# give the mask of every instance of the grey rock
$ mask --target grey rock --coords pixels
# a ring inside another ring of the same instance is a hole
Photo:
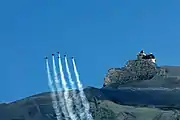
[[[180,67],[176,66],[158,66],[154,63],[146,60],[129,60],[124,67],[120,68],[113,68],[109,69],[107,74],[104,80],[104,84],[103,87],[110,88],[129,87],[144,87],[144,88],[148,87],[152,88],[153,87],[160,87],[171,88],[175,88],[180,86]]]

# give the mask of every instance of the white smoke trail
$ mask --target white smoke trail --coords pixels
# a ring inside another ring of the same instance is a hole
[[[87,99],[86,98],[85,94],[84,93],[82,85],[80,81],[79,76],[75,62],[75,61],[76,60],[72,59],[73,66],[76,78],[78,88],[80,92],[80,95],[82,103],[85,108],[85,111],[84,111],[88,120],[93,120],[92,116],[89,111],[90,107]]]
[[[72,89],[75,90],[76,88],[73,80],[72,79],[71,73],[70,72],[67,58],[65,56],[65,62],[66,70],[68,74],[68,78]]]
[[[78,106],[80,110],[80,106],[78,105],[80,105],[80,101],[77,99],[76,92],[76,88],[73,80],[72,79],[71,73],[70,72],[67,58],[65,56],[64,60],[65,58],[65,62],[66,70],[67,72],[70,85],[70,86],[72,89],[72,96],[73,100],[76,100],[74,102],[76,106]],[[73,112],[73,101],[69,102],[71,103],[70,106],[70,107]],[[73,115],[74,119],[72,120],[77,120],[78,118],[74,113],[74,117]]]
[[[76,120],[76,117],[74,113],[73,112],[73,108],[72,103],[73,103],[71,98],[69,98],[69,89],[67,88],[67,84],[65,79],[63,70],[62,66],[61,57],[60,59],[60,54],[58,54],[59,67],[59,71],[61,76],[62,84],[64,91],[64,96],[66,103],[67,108],[69,115],[72,120]]]
[[[54,73],[55,85],[58,92],[57,91],[58,99],[59,99],[61,108],[63,113],[65,117],[65,120],[69,120],[69,117],[68,112],[66,107],[66,103],[63,95],[64,92],[59,90],[61,90],[61,89],[60,85],[58,84],[60,84],[59,81],[56,68],[55,60],[54,56],[52,56],[53,62],[53,69]]]
[[[46,66],[48,77],[48,84],[51,91],[50,95],[51,95],[52,102],[53,108],[55,112],[57,119],[58,120],[62,120],[61,114],[58,107],[59,107],[58,104],[58,102],[56,96],[55,90],[52,84],[53,84],[53,81],[52,80],[50,71],[49,66],[48,60],[46,58]]]

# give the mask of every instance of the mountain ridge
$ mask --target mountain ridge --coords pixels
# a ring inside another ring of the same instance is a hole
[[[168,89],[162,90],[161,89],[162,93],[161,95],[157,92],[161,90],[154,90],[148,89],[152,92],[148,92],[142,88],[138,88],[142,90],[141,91],[137,89],[123,88],[120,90],[108,88],[109,89],[103,89],[105,88],[100,89],[92,87],[88,87],[90,88],[83,89],[89,102],[91,107],[90,110],[95,120],[102,120],[100,119],[106,120],[110,119],[115,120],[124,120],[124,118],[120,115],[122,117],[118,117],[119,114],[127,114],[129,115],[125,115],[125,116],[134,120],[138,120],[145,119],[147,114],[151,113],[153,117],[147,119],[151,120],[153,120],[156,115],[156,112],[152,112],[152,111],[156,111],[164,114],[165,113],[169,113],[165,116],[168,118],[172,115],[176,118],[175,116],[179,116],[180,104],[180,98],[178,98],[180,92],[179,88],[176,92],[173,92],[177,89],[171,90],[173,89]],[[50,96],[50,92],[45,92],[47,93],[43,93],[23,99],[19,100],[19,101],[6,104],[2,107],[2,105],[0,105],[0,118],[2,114],[10,116],[9,117],[9,119],[2,119],[5,120],[26,120],[28,117],[28,120],[50,120],[52,119],[48,119],[47,115],[54,114],[53,110]],[[151,96],[150,98],[144,96],[150,95],[159,96],[159,98],[153,99]],[[142,101],[141,99],[137,99],[137,96],[141,96],[147,98]],[[29,116],[34,112],[35,112],[33,117]],[[137,113],[140,111],[143,113],[139,115]],[[162,102],[163,102],[164,99],[164,104],[158,104]],[[17,117],[19,116],[23,116],[26,118]],[[173,119],[166,119],[169,120],[177,120],[173,118]],[[114,109],[119,108],[118,111]],[[134,117],[132,119],[132,112]],[[102,114],[99,117],[98,114]],[[162,118],[158,120],[163,120]],[[121,99],[122,97],[123,95],[123,99]],[[146,112],[144,111],[142,110],[146,110]],[[119,96],[116,95],[119,94]],[[170,95],[171,97],[168,96]],[[131,97],[134,96],[133,98]],[[175,99],[170,99],[173,98]],[[106,115],[108,114],[109,116]]]
[[[151,60],[147,59],[129,60],[122,68],[110,68],[105,76],[104,81],[102,88],[88,87],[84,88],[84,92],[89,102],[90,106],[90,112],[95,120],[180,120],[180,96],[179,98],[180,90],[180,66],[169,66],[167,65],[163,66],[159,66],[155,63],[155,59]],[[0,118],[3,120],[56,120],[56,116],[52,106],[52,101],[50,96],[51,92],[43,92],[19,100],[7,103],[0,103]],[[70,98],[72,98],[72,92],[73,91],[69,90],[70,94]],[[79,90],[76,90],[76,94],[79,94]],[[58,91],[57,93],[64,92],[62,91]],[[77,110],[75,113],[78,114]]]

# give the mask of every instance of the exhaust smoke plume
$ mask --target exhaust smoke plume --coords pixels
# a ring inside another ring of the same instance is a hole
[[[62,89],[59,84],[60,84],[59,81],[56,68],[55,60],[54,56],[52,56],[53,64],[54,78],[55,82],[55,86],[57,90],[57,95],[60,102],[60,107],[61,105],[62,112],[64,115],[66,120],[69,120],[68,115],[69,117],[68,112],[66,106],[66,104],[65,99],[63,93],[65,92],[61,92]],[[63,82],[62,83],[63,85]]]
[[[84,111],[88,120],[93,120],[92,116],[89,111],[90,107],[89,108],[89,104],[84,93],[82,85],[80,81],[78,72],[76,66],[75,61],[73,58],[72,60],[74,71],[76,78],[78,89],[80,91],[80,95],[81,101],[85,109],[85,111]]]
[[[65,65],[69,81],[72,91],[69,90],[67,86],[67,84],[63,70],[62,62],[61,61],[60,55],[58,52],[58,62],[60,75],[60,79],[58,79],[57,69],[56,66],[54,54],[52,56],[53,69],[54,77],[54,82],[55,88],[54,88],[52,79],[51,78],[50,70],[48,61],[46,58],[46,63],[48,78],[48,83],[49,87],[52,92],[51,95],[53,107],[55,111],[56,117],[57,115],[57,120],[64,120],[62,119],[65,118],[65,120],[93,120],[92,116],[90,113],[90,108],[89,103],[84,93],[83,88],[83,87],[80,81],[79,76],[75,62],[74,58],[72,58],[73,69],[75,74],[77,86],[77,91],[78,89],[79,93],[76,93],[76,89],[75,84],[72,78],[68,63],[67,57],[65,55],[64,62],[65,60]],[[60,87],[60,86],[60,81],[61,79],[62,87]],[[70,96],[70,92],[72,92],[72,97]],[[64,114],[64,116],[63,118],[62,115]],[[76,109],[73,108],[76,107]],[[57,96],[56,94],[57,92]]]
[[[80,106],[80,102],[77,97],[78,97],[76,94],[76,88],[73,80],[72,79],[72,78],[69,68],[67,57],[63,58],[65,59],[65,63],[66,69],[68,76],[69,81],[71,89],[72,89],[72,100],[74,100],[70,102],[72,103],[70,105],[73,111],[73,102],[74,102],[75,105],[78,109],[79,111],[80,107],[79,104]],[[74,119],[72,120],[78,120],[78,116],[76,115],[74,115]]]
[[[77,118],[73,111],[73,102],[69,95],[69,89],[67,88],[67,84],[65,79],[63,70],[62,66],[61,57],[60,59],[60,54],[58,54],[58,59],[59,67],[59,71],[61,76],[62,84],[64,91],[64,96],[67,108],[69,115],[72,120],[77,120]]]
[[[58,120],[62,120],[60,110],[59,111],[60,106],[58,106],[58,102],[56,96],[55,90],[53,86],[53,81],[52,80],[50,71],[49,66],[48,60],[46,60],[46,66],[48,78],[48,85],[51,91],[50,95],[51,95],[52,102],[53,108],[55,112],[57,119]]]

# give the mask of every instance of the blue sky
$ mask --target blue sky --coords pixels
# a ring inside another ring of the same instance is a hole
[[[12,101],[38,93],[50,90],[49,89],[47,83],[47,76],[45,68],[44,56],[48,56],[50,57],[53,52],[59,51],[63,54],[67,54],[70,56],[75,56],[81,80],[84,86],[88,86],[101,87],[107,70],[112,67],[121,67],[130,59],[135,59],[137,53],[142,49],[148,52],[154,53],[157,58],[158,65],[179,65],[180,63],[179,51],[180,41],[180,0],[135,0],[124,1],[126,0],[71,0],[67,1],[59,0],[0,0],[0,52],[1,56],[0,63],[0,79],[1,83],[0,90],[0,102],[5,102]]]

